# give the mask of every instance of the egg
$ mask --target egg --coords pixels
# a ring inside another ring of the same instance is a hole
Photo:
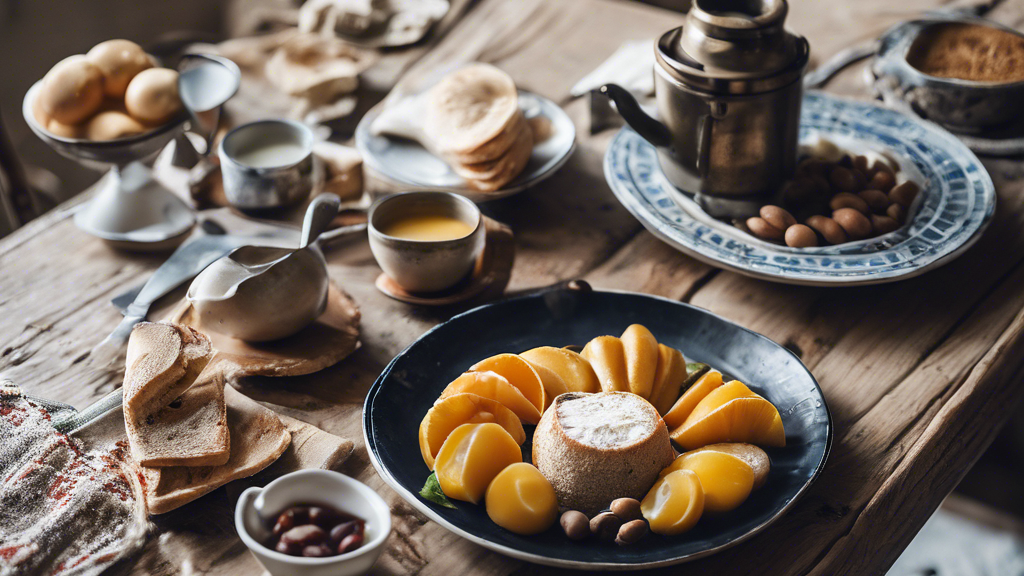
[[[70,125],[59,122],[55,119],[51,119],[46,125],[45,127],[47,131],[56,136],[66,138],[83,138],[83,130],[81,125]]]
[[[112,140],[139,134],[146,131],[147,127],[124,112],[116,110],[108,110],[96,114],[85,126],[86,137],[91,140],[98,141]]]
[[[133,78],[129,84],[125,94],[125,105],[129,114],[134,118],[144,123],[152,125],[161,124],[169,120],[182,109],[182,103],[178,91],[178,72],[167,68],[151,68],[142,71]]]
[[[57,64],[47,73],[42,82],[38,97],[40,107],[45,114],[63,124],[72,125],[80,123],[89,117],[98,109],[103,99],[103,76],[100,70],[83,55],[74,55],[63,60]]]
[[[137,44],[128,40],[116,39],[103,42],[94,46],[85,56],[100,70],[104,77],[103,89],[107,96],[118,98],[123,98],[130,81],[140,72],[154,66],[148,54]]]
[[[44,129],[46,129],[48,124],[52,118],[42,109],[41,102],[41,98],[36,97],[32,105],[32,111],[33,117],[38,125]]]

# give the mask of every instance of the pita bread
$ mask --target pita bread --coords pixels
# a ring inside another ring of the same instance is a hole
[[[124,407],[127,420],[135,420],[152,414],[169,404],[191,386],[213,356],[211,341],[204,335],[190,327],[163,323],[141,322],[134,327],[129,339],[126,355],[126,371],[123,385]]]
[[[495,179],[514,170],[525,153],[524,148],[528,151],[532,149],[532,138],[524,124],[524,129],[515,135],[515,141],[506,154],[495,160],[481,163],[451,164],[454,171],[464,178],[474,180],[490,180]]]
[[[230,453],[230,437],[227,425],[224,392],[225,381],[222,374],[208,370],[203,373],[195,384],[189,388],[176,400],[140,421],[124,420],[134,460],[143,466],[218,466],[227,463]]]
[[[482,191],[489,192],[499,190],[518,176],[525,168],[528,163],[533,151],[533,140],[532,133],[527,129],[522,132],[502,163],[501,170],[497,171],[474,172],[469,166],[462,166],[463,173],[456,170],[466,178],[470,187]],[[466,174],[475,175],[485,174],[489,176],[467,177]]]
[[[455,155],[471,153],[503,132],[516,120],[516,114],[519,110],[517,89],[511,77],[506,73],[491,65],[476,63],[461,68],[447,75],[428,92],[424,133],[442,155]]]
[[[522,130],[528,129],[528,123],[520,109],[515,115],[513,122],[509,127],[494,138],[472,151],[462,154],[451,154],[448,159],[453,163],[464,164],[474,164],[497,160],[504,156],[509,150]]]
[[[163,514],[196,499],[233,480],[254,475],[274,462],[289,446],[291,435],[274,412],[239,393],[230,387],[226,387],[227,423],[230,430],[231,453],[228,462],[221,466],[190,467],[180,466],[154,468],[150,467],[141,467],[145,483],[146,500],[150,514]]]

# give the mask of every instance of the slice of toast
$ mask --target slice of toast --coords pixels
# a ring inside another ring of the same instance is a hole
[[[135,326],[128,344],[123,405],[125,424],[133,459],[143,466],[203,466],[224,464],[229,459],[230,439],[227,428],[223,378],[214,374],[198,385],[192,386],[214,354],[208,337],[189,327],[170,324],[145,322]]]

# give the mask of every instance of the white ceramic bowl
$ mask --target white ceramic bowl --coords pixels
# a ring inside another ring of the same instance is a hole
[[[252,487],[243,492],[236,505],[235,518],[236,529],[243,542],[272,576],[353,576],[366,573],[381,554],[392,527],[389,507],[376,492],[364,484],[340,473],[324,470],[300,470],[281,477],[262,488]],[[363,546],[351,552],[333,557],[315,558],[297,557],[280,553],[263,545],[271,536],[269,525],[271,519],[290,505],[321,503],[365,519],[365,541]]]

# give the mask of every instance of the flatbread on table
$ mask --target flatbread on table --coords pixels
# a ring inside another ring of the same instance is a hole
[[[228,462],[221,466],[191,467],[179,466],[154,468],[148,467],[141,468],[147,505],[150,514],[160,514],[170,511],[198,498],[233,480],[254,475],[273,463],[289,446],[291,435],[276,413],[227,386],[225,390],[227,409],[227,420],[231,438],[231,453]]]
[[[248,342],[203,328],[199,316],[187,301],[172,312],[167,321],[191,326],[205,333],[210,339],[216,352],[207,369],[222,372],[229,383],[247,376],[297,376],[313,373],[335,364],[348,356],[359,347],[359,333],[360,313],[353,299],[346,293],[332,283],[329,289],[327,306],[323,314],[313,323],[296,334],[277,341],[256,343]]]
[[[528,163],[533,151],[533,139],[531,130],[526,129],[520,136],[518,141],[510,150],[499,171],[475,172],[468,166],[462,166],[463,173],[456,169],[467,181],[470,187],[482,191],[489,192],[499,190],[518,176],[525,168]],[[472,177],[473,174],[485,174],[485,176]]]
[[[448,159],[453,163],[464,164],[477,164],[497,160],[505,156],[523,129],[528,129],[528,122],[520,109],[515,114],[513,121],[507,128],[490,140],[472,151],[449,155]]]

